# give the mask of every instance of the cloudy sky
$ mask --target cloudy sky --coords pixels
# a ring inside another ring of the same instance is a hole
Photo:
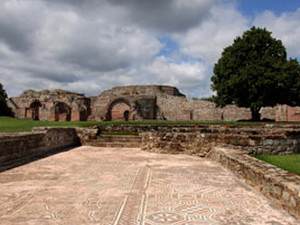
[[[4,86],[9,96],[15,96],[27,89],[41,90],[46,89],[65,89],[91,95],[98,95],[102,90],[121,85],[148,84],[160,84],[176,86],[184,93],[191,97],[206,97],[211,95],[210,82],[213,66],[219,58],[224,47],[232,44],[234,38],[241,35],[246,30],[253,26],[264,27],[273,32],[273,36],[282,40],[287,49],[289,57],[296,57],[300,59],[300,0],[295,0],[0,0],[0,81]]]

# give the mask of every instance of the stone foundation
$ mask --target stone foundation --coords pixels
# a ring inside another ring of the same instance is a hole
[[[272,125],[257,127],[208,126],[159,126],[143,125],[139,126],[125,125],[107,125],[93,128],[36,128],[30,133],[8,134],[1,134],[0,139],[0,165],[3,166],[34,158],[52,152],[52,151],[69,147],[79,145],[81,140],[82,145],[92,145],[96,146],[101,144],[105,141],[117,140],[122,143],[121,148],[129,137],[105,137],[101,136],[101,132],[128,132],[140,134],[134,138],[136,143],[140,142],[144,150],[162,153],[182,154],[196,155],[210,158],[219,162],[226,167],[280,205],[293,215],[300,218],[300,176],[284,171],[252,157],[248,154],[283,154],[300,153],[300,126],[278,126]]]
[[[5,166],[11,164],[15,164],[26,160],[30,160],[41,155],[50,153],[57,150],[80,145],[80,141],[74,128],[37,128],[33,130],[33,132],[13,134],[9,133],[5,134],[0,134],[0,165]]]
[[[274,166],[252,157],[240,151],[233,148],[223,147],[214,147],[208,156],[210,158],[220,163],[225,167],[230,170],[246,182],[260,191],[279,205],[281,206],[291,214],[299,218],[300,218],[300,176],[287,172],[278,168]]]
[[[150,151],[165,153],[177,153],[192,154],[204,156],[216,145],[228,145],[237,147],[249,154],[261,155],[262,154],[270,154],[274,155],[285,154],[293,154],[300,153],[300,126],[268,124],[264,126],[246,127],[240,127],[225,125],[210,125],[206,126],[200,125],[189,125],[185,126],[179,125],[178,126],[172,125],[167,126],[159,125],[105,125],[97,127],[94,132],[110,132],[139,134],[142,138],[142,149]]]

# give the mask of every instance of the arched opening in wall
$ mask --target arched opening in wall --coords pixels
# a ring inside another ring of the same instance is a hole
[[[66,103],[60,102],[59,102],[55,104],[55,121],[70,121],[71,119],[71,107],[69,107]]]
[[[129,119],[129,111],[127,109],[124,113],[124,117],[123,115],[125,121],[128,121]]]
[[[40,109],[42,106],[42,105],[39,101],[35,101],[31,103],[29,108],[26,109],[26,118],[29,118],[35,120],[39,120],[40,118]]]
[[[125,100],[123,99],[119,99],[110,104],[106,118],[106,120],[117,121],[128,121],[129,119],[131,107],[129,103]]]

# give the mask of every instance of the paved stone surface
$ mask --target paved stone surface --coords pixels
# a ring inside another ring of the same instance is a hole
[[[97,148],[84,146],[46,158],[0,173],[0,224],[6,225],[29,224],[101,224],[105,225],[112,224],[132,225],[136,224],[151,225],[162,225],[166,224],[183,225],[215,224],[226,225],[244,224],[293,225],[300,223],[284,211],[278,208],[260,194],[241,182],[218,164],[209,160],[185,155],[166,155],[144,152],[136,149]]]

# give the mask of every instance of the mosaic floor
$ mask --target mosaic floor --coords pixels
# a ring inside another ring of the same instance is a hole
[[[51,224],[64,224],[68,225],[95,224],[107,225],[112,224],[133,225],[137,224],[148,225],[198,225],[203,224],[218,225],[242,225],[246,224],[293,225],[300,223],[284,211],[278,208],[260,194],[238,180],[229,172],[224,169],[218,164],[209,160],[190,156],[178,155],[166,155],[144,152],[137,149],[129,149],[81,147],[61,153],[0,173],[0,225]]]

